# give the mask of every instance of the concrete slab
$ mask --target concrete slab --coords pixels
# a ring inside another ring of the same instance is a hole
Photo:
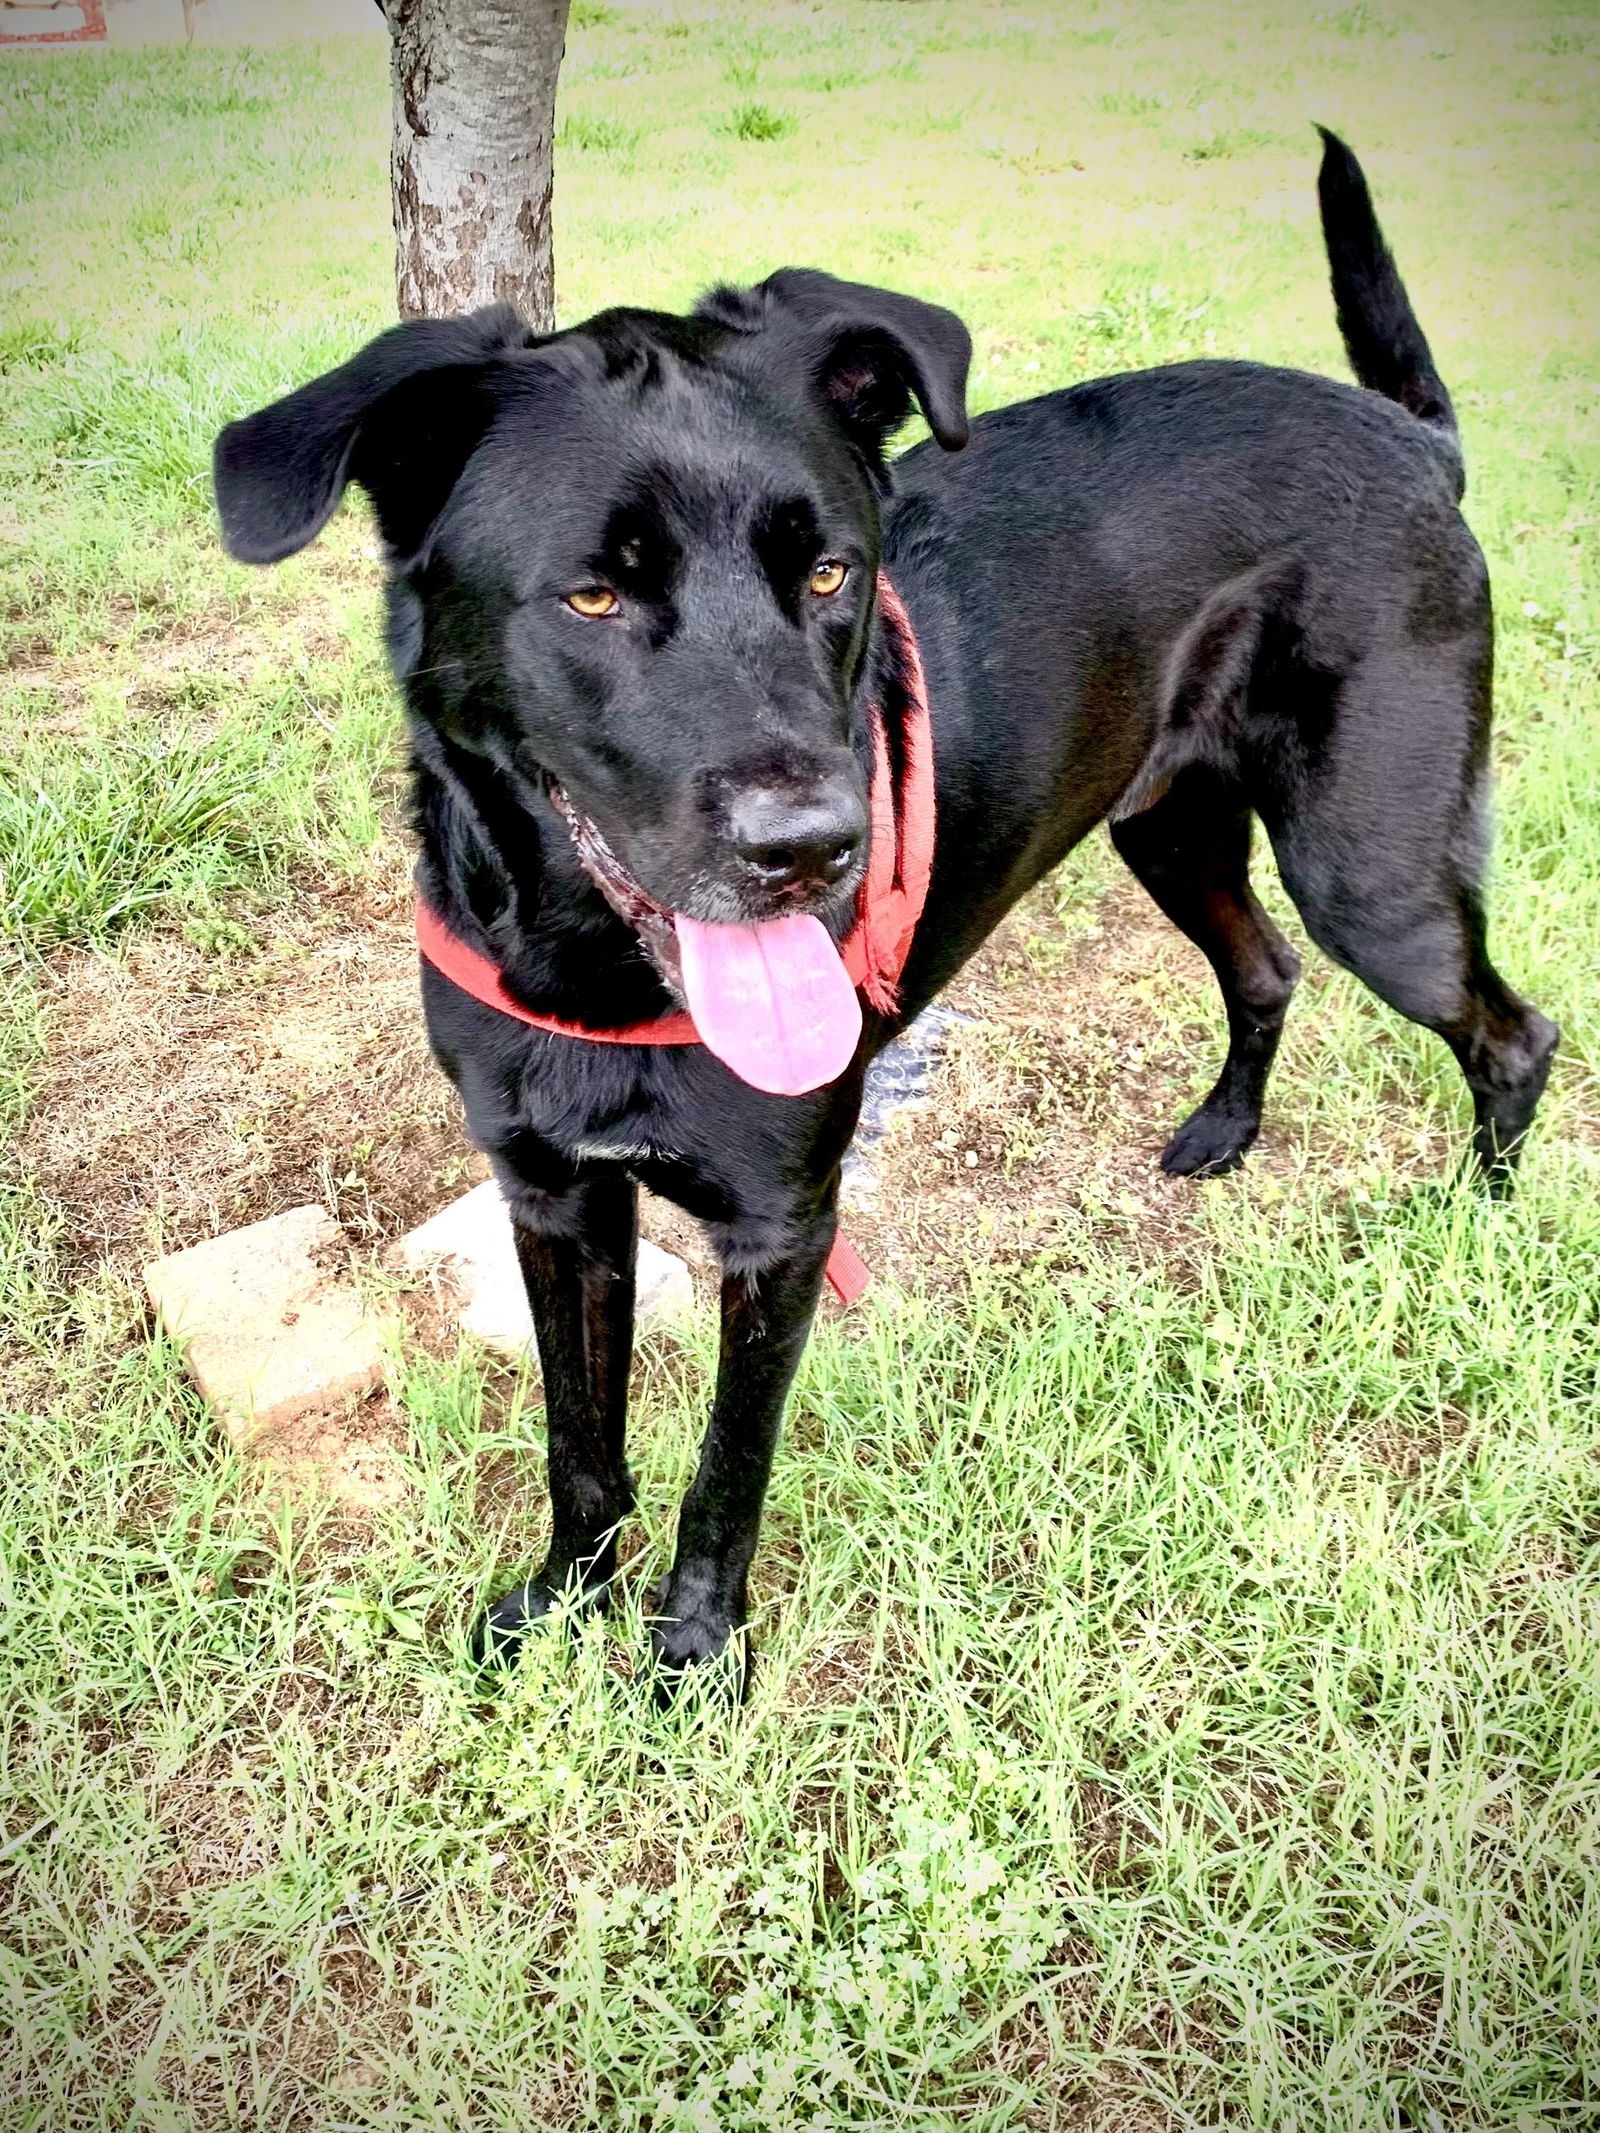
[[[456,1323],[498,1352],[517,1360],[532,1352],[533,1325],[517,1260],[509,1215],[497,1184],[492,1179],[467,1193],[401,1239],[391,1252],[393,1262],[414,1271],[440,1274],[454,1291]],[[693,1311],[693,1286],[686,1261],[641,1239],[637,1264],[636,1323],[643,1328],[680,1321]]]
[[[0,48],[51,49],[82,45],[103,47],[107,40],[107,24],[102,0],[11,0],[0,0]]]
[[[160,1259],[145,1269],[145,1286],[167,1332],[183,1346],[189,1372],[237,1446],[309,1415],[327,1413],[382,1386],[388,1318],[372,1309],[344,1270],[348,1254],[343,1235],[324,1208],[307,1205]]]

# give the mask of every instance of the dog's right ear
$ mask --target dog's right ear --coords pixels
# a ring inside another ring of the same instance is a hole
[[[496,304],[457,319],[413,321],[388,330],[342,366],[220,432],[214,451],[214,485],[224,541],[232,556],[251,563],[275,563],[305,546],[324,528],[352,479],[372,497],[382,535],[392,552],[405,557],[419,551],[495,411],[486,373],[497,360],[538,340],[509,304]]]

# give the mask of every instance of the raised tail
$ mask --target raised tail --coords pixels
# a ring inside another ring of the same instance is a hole
[[[1318,127],[1325,146],[1317,184],[1338,323],[1358,383],[1397,402],[1424,423],[1457,440],[1454,410],[1375,215],[1363,170],[1348,146],[1327,128]]]

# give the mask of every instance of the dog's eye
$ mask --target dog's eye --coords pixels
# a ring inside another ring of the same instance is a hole
[[[597,586],[573,591],[564,596],[566,604],[576,613],[586,618],[597,619],[611,616],[618,611],[620,603],[616,594],[610,588]]]
[[[848,575],[847,566],[841,561],[830,559],[817,565],[810,575],[809,588],[814,595],[821,597],[831,597],[843,587]]]

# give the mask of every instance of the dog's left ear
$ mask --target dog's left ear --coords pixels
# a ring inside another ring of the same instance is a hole
[[[800,332],[814,387],[859,446],[877,463],[890,437],[907,419],[914,396],[937,442],[946,450],[962,449],[970,435],[964,395],[971,356],[971,338],[961,318],[945,308],[872,286],[843,281],[815,269],[782,268],[749,292],[715,290],[697,309],[744,332],[759,324],[791,323]]]

